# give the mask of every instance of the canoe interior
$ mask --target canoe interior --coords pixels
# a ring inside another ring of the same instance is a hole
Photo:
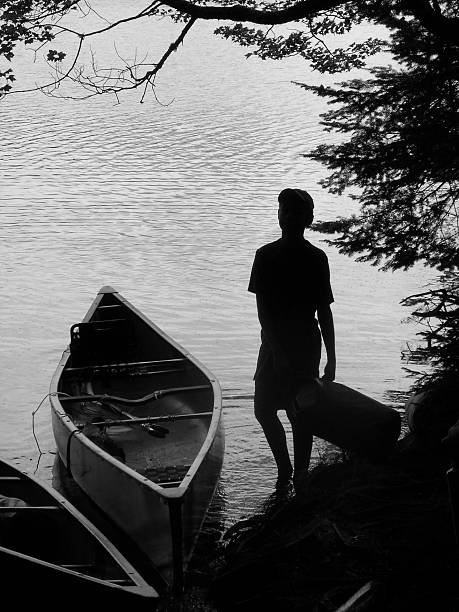
[[[51,570],[49,563],[56,569],[68,572],[60,575],[59,580],[68,579],[71,572],[113,585],[135,590],[137,584],[133,578],[131,566],[124,567],[120,565],[118,559],[95,537],[90,529],[66,508],[67,501],[62,504],[59,497],[7,463],[0,461],[0,564],[3,570],[14,567],[23,573],[28,569],[29,574],[36,576],[44,574],[45,569]],[[32,570],[29,564],[37,561]],[[146,587],[145,592],[153,590]]]
[[[100,295],[82,324],[72,326],[70,356],[60,378],[58,389],[64,410],[90,440],[143,476],[165,488],[179,487],[202,446],[208,432],[214,403],[213,389],[206,375],[180,350],[114,292]],[[150,395],[157,390],[192,387],[192,390],[173,392],[160,398],[133,404],[116,401],[68,401],[65,396],[103,395],[134,400]],[[188,416],[182,420],[168,421],[159,419],[153,432],[140,423],[129,424],[126,416],[116,411],[122,410],[135,418]],[[126,422],[114,426],[104,425],[108,420],[125,420]],[[209,413],[205,416],[193,417],[197,413]]]

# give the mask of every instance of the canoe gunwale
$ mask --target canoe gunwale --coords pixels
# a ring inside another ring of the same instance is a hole
[[[47,561],[34,556],[28,555],[0,545],[0,555],[4,554],[13,557],[35,564],[72,576],[76,576],[97,584],[102,584],[111,588],[120,589],[134,593],[141,594],[148,589],[153,588],[146,584],[146,588],[138,585],[126,586],[121,587],[114,582],[93,576],[53,563]]]

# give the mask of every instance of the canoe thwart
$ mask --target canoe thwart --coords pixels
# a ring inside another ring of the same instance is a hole
[[[183,393],[191,391],[208,390],[212,390],[211,385],[195,385],[193,386],[175,387],[163,389],[160,389],[142,397],[133,399],[120,397],[107,394],[90,394],[74,396],[64,396],[59,398],[61,403],[72,402],[95,401],[114,401],[127,404],[135,404],[135,405],[157,400],[167,395],[178,393]]]
[[[78,570],[85,569],[98,569],[99,567],[97,564],[93,563],[71,563],[73,564],[65,563],[59,563],[60,567],[68,569]]]
[[[172,359],[157,360],[145,361],[138,361],[119,363],[100,364],[66,368],[65,373],[84,372],[92,373],[95,371],[103,371],[105,370],[111,373],[113,369],[117,371],[119,370],[139,369],[150,367],[163,366],[171,366],[185,364],[188,360],[185,358],[176,358]]]

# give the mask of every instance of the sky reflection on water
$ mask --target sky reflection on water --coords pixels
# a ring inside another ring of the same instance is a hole
[[[50,379],[69,338],[69,327],[82,318],[101,285],[110,284],[210,368],[220,380],[224,392],[227,450],[221,485],[227,523],[252,512],[272,489],[274,468],[267,445],[252,415],[253,373],[258,347],[259,329],[253,297],[246,290],[255,248],[277,237],[276,196],[283,187],[295,185],[308,189],[316,200],[316,216],[325,221],[352,211],[350,200],[325,193],[317,184],[325,172],[319,165],[307,161],[300,155],[324,139],[317,119],[323,103],[289,82],[306,78],[304,65],[297,59],[280,64],[243,59],[241,50],[209,37],[213,52],[202,57],[197,33],[184,54],[174,58],[160,79],[162,98],[175,101],[166,107],[153,103],[138,105],[138,97],[126,96],[118,106],[109,97],[81,102],[56,100],[33,94],[9,97],[0,107],[2,130],[0,203],[2,220],[0,249],[3,289],[0,305],[0,408],[4,417],[0,444],[3,455],[30,471],[38,456],[31,428],[31,413],[46,394]],[[400,362],[400,350],[417,330],[399,323],[408,313],[398,305],[401,298],[423,287],[425,272],[419,268],[406,273],[384,273],[343,256],[322,242],[323,236],[311,232],[310,239],[329,255],[335,301],[334,310],[337,336],[338,380],[384,401],[390,391],[404,392],[409,385]],[[35,431],[44,452],[54,451],[49,412],[45,403],[37,415]],[[50,481],[53,455],[45,455],[38,474]]]

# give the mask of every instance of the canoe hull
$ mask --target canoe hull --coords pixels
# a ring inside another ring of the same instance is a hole
[[[107,460],[96,445],[87,439],[81,440],[72,423],[63,419],[53,410],[52,417],[53,431],[60,457],[70,475],[80,487],[122,530],[126,532],[148,557],[168,584],[173,583],[174,565],[174,539],[183,539],[183,549],[182,562],[185,571],[208,506],[213,496],[222,464],[224,448],[224,436],[221,424],[203,463],[199,467],[185,494],[177,498],[164,496],[164,492],[154,489],[148,479],[142,479]],[[171,503],[174,508],[180,507],[181,524],[174,527],[171,518]],[[180,569],[175,569],[176,580]]]

